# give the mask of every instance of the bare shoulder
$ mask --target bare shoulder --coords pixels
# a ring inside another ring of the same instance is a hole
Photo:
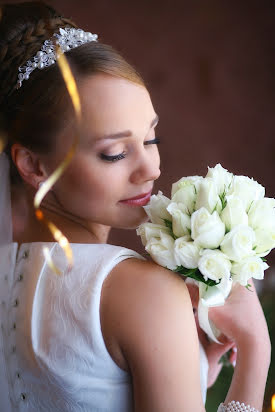
[[[188,290],[182,278],[178,275],[152,262],[131,258],[122,262],[115,267],[106,279],[103,286],[101,300],[101,318],[103,335],[107,345],[116,359],[116,354],[126,361],[126,368],[132,375],[134,391],[135,405],[137,411],[162,410],[187,410],[191,407],[198,411],[204,410],[200,393],[198,338],[193,313],[191,301]]]
[[[173,309],[182,311],[182,317],[192,311],[192,307],[188,290],[182,278],[177,274],[158,265],[153,262],[140,260],[135,258],[130,258],[115,266],[104,282],[101,299],[101,310],[105,317],[110,320],[109,326],[120,344],[124,346],[132,346],[132,339],[136,342],[137,337],[136,334],[140,323],[143,329],[152,323],[156,324],[158,319],[163,321],[165,315],[169,313],[171,317]]]
[[[115,335],[119,336],[119,341],[131,341],[131,330],[133,326],[133,322],[142,321],[143,325],[148,322],[155,321],[155,312],[164,314],[173,310],[174,304],[177,308],[179,301],[183,312],[189,312],[192,310],[190,298],[188,290],[182,278],[177,274],[158,265],[153,262],[141,260],[136,258],[131,258],[123,261],[115,266],[104,282],[102,290],[101,301],[101,313],[107,315],[103,316],[108,319],[112,318],[112,322],[116,318],[118,323],[109,323],[109,327],[113,326],[113,331]],[[136,323],[134,328],[137,329]]]
[[[176,288],[177,293],[184,294],[188,300],[188,290],[183,280],[179,275],[156,264],[154,262],[141,260],[136,258],[131,258],[123,261],[114,267],[112,271],[106,279],[105,282],[105,288],[114,287],[114,292],[118,287],[117,291],[120,295],[121,287],[125,292],[125,288],[129,288],[128,292],[134,295],[140,291],[143,293],[150,295],[150,300],[154,297],[151,295],[152,289],[157,288],[160,293],[162,289],[167,295],[167,288]],[[133,290],[133,285],[135,286]]]

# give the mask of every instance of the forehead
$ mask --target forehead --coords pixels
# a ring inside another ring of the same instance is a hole
[[[82,120],[83,128],[95,135],[100,134],[111,134],[128,129],[139,131],[143,128],[147,129],[155,116],[155,112],[148,92],[146,88],[142,86],[124,79],[105,74],[100,73],[82,79],[79,84],[83,121]]]

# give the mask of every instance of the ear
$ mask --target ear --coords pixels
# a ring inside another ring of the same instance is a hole
[[[48,177],[44,167],[43,166],[40,159],[39,160],[39,155],[36,154],[29,149],[25,147],[17,143],[12,145],[11,150],[11,155],[20,175],[24,181],[32,186],[37,190],[39,183],[44,181]]]

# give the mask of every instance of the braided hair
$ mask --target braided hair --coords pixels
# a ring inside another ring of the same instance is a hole
[[[35,1],[22,3],[3,5],[0,10],[0,113],[2,117],[1,126],[8,138],[8,143],[5,151],[10,157],[10,149],[13,143],[17,142],[37,153],[50,153],[55,147],[55,139],[58,133],[72,117],[72,105],[57,64],[53,65],[42,70],[34,70],[28,80],[23,82],[22,87],[17,90],[16,86],[18,74],[18,68],[23,65],[35,55],[41,48],[45,40],[50,39],[59,28],[72,27],[77,27],[73,21],[62,16],[55,10],[43,2]],[[143,80],[133,67],[129,64],[110,46],[96,42],[89,42],[65,53],[76,78],[100,72],[123,78],[144,86]],[[21,180],[15,167],[11,161],[11,183],[17,183]]]
[[[7,96],[14,91],[18,74],[18,68],[38,52],[45,40],[49,39],[58,28],[71,27],[76,27],[75,22],[57,15],[56,11],[50,7],[39,2],[31,2],[29,3],[7,5],[3,6],[1,12],[2,16],[0,28],[0,62],[1,70],[0,74],[1,94],[0,104],[4,96]]]

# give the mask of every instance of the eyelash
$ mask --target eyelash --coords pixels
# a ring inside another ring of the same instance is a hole
[[[109,156],[102,153],[100,154],[100,158],[103,160],[110,162],[115,162],[124,158],[125,158],[126,154],[126,153],[124,150],[123,152],[117,155],[111,155]],[[148,141],[146,141],[144,143],[144,145],[157,144],[161,143],[159,138],[156,138]]]

